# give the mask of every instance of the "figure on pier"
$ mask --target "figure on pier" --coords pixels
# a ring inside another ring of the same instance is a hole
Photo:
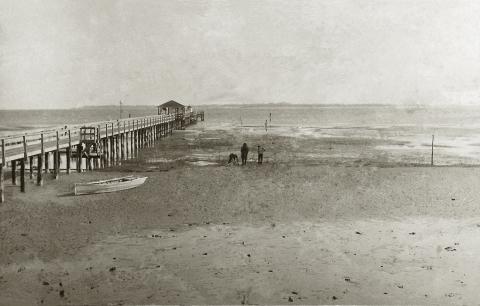
[[[95,127],[80,127],[80,142],[83,148],[81,153],[82,157],[88,158],[98,158],[103,154],[103,150],[98,134],[99,130]]]

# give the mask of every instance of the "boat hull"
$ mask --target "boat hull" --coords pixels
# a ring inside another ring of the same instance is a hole
[[[123,178],[117,178],[103,181],[87,183],[79,183],[75,184],[74,189],[74,195],[83,195],[114,192],[131,189],[137,187],[141,185],[146,181],[147,177],[127,177]]]

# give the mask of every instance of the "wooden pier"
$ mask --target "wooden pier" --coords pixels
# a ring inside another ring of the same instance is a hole
[[[12,185],[18,185],[17,175],[18,167],[20,167],[20,192],[26,192],[25,176],[27,170],[30,180],[36,175],[36,184],[42,187],[44,175],[51,172],[54,178],[59,179],[62,155],[65,156],[67,174],[74,170],[78,172],[82,171],[83,162],[87,171],[104,168],[120,164],[122,160],[136,158],[142,148],[151,147],[160,139],[172,134],[173,130],[183,129],[189,125],[205,119],[203,111],[183,114],[159,115],[115,120],[74,125],[22,134],[18,134],[2,137],[0,145],[0,203],[5,202],[5,172],[10,164]],[[99,142],[102,150],[100,155],[95,158],[83,155],[85,143],[81,139],[80,131],[82,127],[94,127],[95,137]],[[76,161],[76,169],[71,168],[72,160]],[[50,165],[50,154],[53,154],[53,165]],[[34,164],[35,160],[37,165],[34,175]]]

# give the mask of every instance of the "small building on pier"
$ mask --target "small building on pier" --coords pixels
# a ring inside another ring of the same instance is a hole
[[[157,105],[158,115],[163,114],[184,114],[185,112],[186,107],[183,105],[175,101],[171,100],[169,101],[158,106]]]

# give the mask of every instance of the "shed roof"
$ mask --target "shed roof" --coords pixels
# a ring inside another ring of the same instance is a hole
[[[185,106],[173,100],[171,100],[169,101],[164,103],[158,106],[159,107],[164,108],[168,107],[169,108],[181,108],[185,107]]]

